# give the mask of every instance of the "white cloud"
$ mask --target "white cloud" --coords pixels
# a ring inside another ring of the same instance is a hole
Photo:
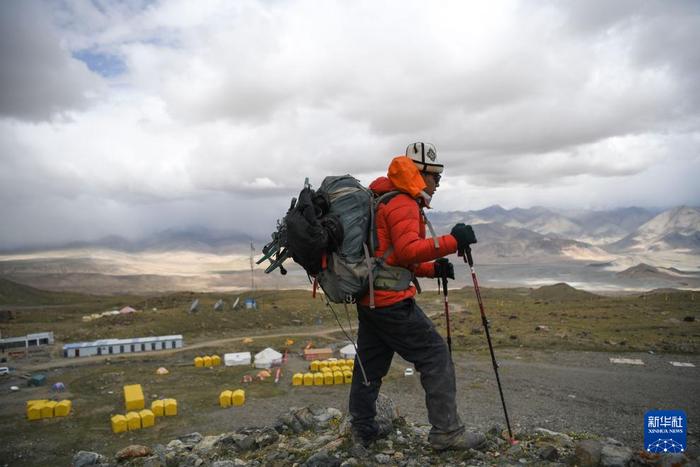
[[[13,24],[2,33],[23,46],[16,50],[0,45],[2,62],[12,64],[12,74],[0,70],[0,184],[0,198],[13,201],[12,216],[25,220],[0,232],[0,240],[21,239],[30,219],[42,217],[45,211],[69,213],[74,233],[100,234],[94,218],[109,232],[132,212],[138,212],[144,233],[165,224],[220,223],[214,211],[201,208],[213,199],[232,201],[231,216],[245,216],[250,200],[255,200],[258,213],[272,213],[282,198],[294,196],[307,175],[317,186],[324,174],[353,173],[367,183],[413,140],[432,140],[448,170],[434,206],[443,209],[478,208],[488,204],[588,206],[698,204],[700,196],[692,181],[700,177],[700,89],[700,15],[695,2],[543,2],[348,2],[182,1],[159,2],[62,2],[60,9],[49,3],[11,4]],[[93,72],[71,55],[87,52],[86,57],[107,57],[120,66]],[[183,208],[183,215],[168,221],[161,214],[175,215],[175,207]],[[107,211],[116,222],[103,221]],[[38,10],[38,24],[29,12]],[[120,209],[103,209],[112,202]],[[644,188],[653,179],[653,190]]]

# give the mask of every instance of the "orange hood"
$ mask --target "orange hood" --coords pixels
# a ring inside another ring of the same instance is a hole
[[[402,155],[394,158],[389,165],[387,176],[392,185],[398,190],[408,194],[414,198],[423,198],[426,206],[428,206],[431,198],[424,190],[427,186],[416,165],[409,157]]]

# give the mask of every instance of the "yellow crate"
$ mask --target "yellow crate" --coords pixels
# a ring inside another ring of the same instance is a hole
[[[135,384],[133,385],[127,385],[123,387],[124,397],[126,410],[129,411],[141,410],[145,408],[145,401],[142,389],[140,384]]]
[[[219,403],[222,408],[230,407],[232,403],[232,391],[230,390],[225,390],[220,393],[219,398]]]

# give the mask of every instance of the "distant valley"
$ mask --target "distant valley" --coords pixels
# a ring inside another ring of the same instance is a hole
[[[559,211],[541,207],[506,209],[499,206],[492,206],[483,210],[460,212],[429,211],[428,216],[439,234],[448,233],[455,222],[473,224],[478,240],[473,249],[481,281],[488,286],[537,286],[549,283],[567,282],[584,289],[613,291],[636,290],[663,287],[700,288],[700,208],[683,206],[661,211],[633,207],[604,211]],[[262,267],[256,266],[252,277],[250,268],[251,240],[255,247],[254,258],[259,256],[261,247],[268,239],[252,239],[239,232],[217,232],[198,227],[176,231],[169,230],[133,242],[114,235],[95,242],[54,245],[34,251],[6,251],[0,253],[0,275],[22,283],[49,290],[71,290],[89,293],[144,293],[175,290],[215,291],[255,287],[266,288],[296,288],[308,286],[307,275],[290,260],[287,277],[277,273],[265,275]],[[467,269],[458,267],[457,285],[468,285]]]

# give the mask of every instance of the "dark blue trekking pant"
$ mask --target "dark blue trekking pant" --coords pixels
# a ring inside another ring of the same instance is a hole
[[[421,383],[424,389],[429,421],[432,427],[428,440],[450,439],[464,433],[464,427],[457,413],[455,371],[446,343],[436,330],[433,323],[424,313],[413,299],[407,299],[390,306],[372,309],[361,305],[357,306],[359,322],[357,351],[350,394],[349,409],[352,419],[352,430],[363,439],[371,439],[377,436],[379,428],[376,420],[376,402],[382,382],[389,369],[395,352],[413,365],[420,374]],[[358,358],[362,361],[370,385],[365,385]]]

